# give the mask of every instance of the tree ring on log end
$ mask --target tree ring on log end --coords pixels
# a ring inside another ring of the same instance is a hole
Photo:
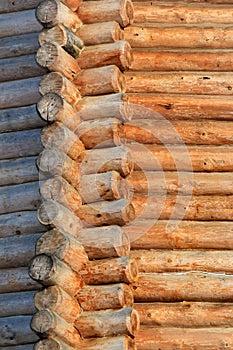
[[[58,54],[57,44],[56,46],[55,44],[50,42],[42,45],[37,52],[36,57],[37,62],[40,66],[49,68],[52,64],[53,65],[57,58]]]
[[[41,205],[39,208],[37,213],[38,219],[42,224],[47,225],[51,224],[54,221],[58,214],[58,208],[55,201],[49,200],[41,204]]]
[[[51,257],[44,254],[40,254],[40,255],[34,257],[31,262],[29,268],[29,274],[32,279],[39,281],[46,281],[50,276],[50,274],[54,266],[54,265],[53,261]]]
[[[37,19],[43,26],[48,27],[48,28],[53,26],[54,24],[54,19],[56,18],[58,10],[58,2],[55,0],[43,0],[38,6],[36,10],[36,17]]]
[[[60,344],[56,341],[52,339],[43,339],[45,340],[41,340],[37,343],[35,345],[34,349],[37,350],[61,350]]]
[[[53,325],[54,323],[54,318],[52,313],[48,310],[41,310],[34,315],[31,322],[31,326],[34,331],[38,333],[45,333],[49,331]]]
[[[63,100],[62,96],[59,95],[55,93],[48,93],[41,98],[37,104],[37,108],[42,118],[43,119],[47,121],[52,122],[56,120],[56,117],[62,108],[64,104],[64,100]]]

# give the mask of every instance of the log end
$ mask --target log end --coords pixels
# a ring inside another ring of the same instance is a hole
[[[50,287],[43,289],[45,290],[39,291],[37,292],[34,297],[34,302],[37,309],[40,310],[48,308],[52,308],[62,301],[61,291],[60,288],[57,286],[50,286]]]
[[[63,97],[55,93],[49,93],[45,95],[38,101],[37,105],[37,109],[42,119],[46,121],[51,122],[55,121],[58,114],[62,109],[64,105],[64,102]]]
[[[54,325],[54,319],[53,314],[50,310],[46,309],[44,310],[38,311],[33,317],[31,321],[31,327],[36,333],[41,334],[46,334]]]
[[[56,203],[52,200],[48,201],[46,201],[42,203],[40,207],[38,208],[37,215],[39,222],[44,225],[48,225],[53,223],[53,222],[56,218],[58,214],[58,207]]]
[[[46,281],[49,279],[51,271],[52,271],[53,267],[53,261],[51,257],[44,254],[40,254],[42,255],[35,256],[31,261],[29,267],[29,274],[31,278],[37,281],[42,282],[46,284]]]
[[[122,284],[123,287],[121,288],[119,288],[119,295],[120,305],[123,307],[132,307],[134,304],[134,298],[132,290],[127,284]]]
[[[131,308],[131,312],[129,312],[129,317],[127,317],[126,323],[129,336],[130,335],[134,337],[139,330],[140,326],[140,319],[139,314],[135,309]]]
[[[115,244],[115,248],[117,255],[118,256],[128,256],[130,253],[130,240],[128,235],[123,230],[121,240],[117,246]]]
[[[61,350],[61,348],[59,344],[56,340],[52,339],[44,339],[40,341],[34,345],[34,350]]]
[[[62,170],[65,160],[65,154],[56,149],[44,149],[40,154],[37,159],[37,165],[40,171],[44,172],[45,173],[49,173],[55,175],[62,175]]]
[[[58,56],[58,53],[57,44],[49,42],[42,45],[37,52],[36,57],[37,62],[40,66],[49,68],[53,65],[56,60]]]
[[[62,233],[58,230],[56,229],[52,229],[54,230],[48,231],[41,236],[37,241],[36,246],[36,253],[37,255],[42,254],[54,255],[58,256],[63,254],[62,253],[67,247],[68,243],[66,237],[66,235]]]
[[[129,283],[133,283],[137,281],[139,276],[139,271],[137,262],[134,258],[128,257],[127,258],[127,262],[125,272],[125,278],[124,282]]]
[[[52,178],[47,180],[41,184],[40,191],[40,192],[42,196],[45,200],[50,200],[54,199],[55,200],[59,200],[59,199],[62,194],[63,181],[65,181],[59,176]]]
[[[135,209],[133,205],[127,200],[123,200],[125,199],[121,200],[126,202],[121,204],[123,204],[122,215],[122,219],[124,224],[126,224],[134,220],[136,216]]]
[[[133,4],[131,0],[126,0],[128,1],[122,1],[121,12],[121,23],[120,23],[123,27],[127,27],[126,26],[133,23],[134,17],[134,8]]]
[[[39,87],[39,92],[43,95],[45,95],[47,93],[54,92],[60,94],[58,93],[62,93],[62,89],[64,80],[64,76],[61,73],[57,72],[51,72],[43,77],[41,80]]]
[[[133,62],[133,58],[132,49],[129,43],[128,42],[123,40],[124,41],[119,41],[120,48],[120,56],[119,56],[121,64],[123,70],[128,70],[131,66]]]
[[[56,0],[44,0],[40,2],[36,10],[36,17],[39,22],[45,27],[49,28],[53,26],[54,24],[54,19],[56,18],[58,10],[58,4]]]

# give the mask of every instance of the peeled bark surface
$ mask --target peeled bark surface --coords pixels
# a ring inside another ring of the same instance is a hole
[[[1,307],[0,312],[0,317],[18,316],[27,315],[32,315],[35,311],[34,301],[33,300],[35,293],[34,291],[30,291],[28,292],[4,293],[0,294],[0,303]]]
[[[1,269],[0,272],[0,287],[1,293],[9,293],[27,291],[34,290],[42,288],[42,286],[38,283],[30,278],[27,267],[21,267],[19,268]]]
[[[116,336],[112,337],[108,337],[84,340],[82,343],[82,349],[87,350],[103,350],[101,349],[110,350],[133,350],[137,349],[133,346],[135,346],[134,340],[133,340],[128,336]]]
[[[50,350],[52,349],[57,350],[72,350],[74,349],[73,345],[72,347],[68,345],[56,337],[52,338],[53,337],[49,337],[49,338],[41,340],[37,343],[34,346],[34,350]]]
[[[9,12],[20,11],[24,10],[33,9],[39,4],[40,0],[24,0],[23,2],[20,0],[15,0],[13,3],[8,1],[9,0],[3,0],[0,5],[0,13],[5,13]]]
[[[119,40],[124,40],[124,32],[121,28],[119,24],[114,20],[112,21],[105,22],[99,23],[94,23],[86,25],[83,25],[77,32],[77,34],[81,37],[84,42],[85,46],[102,44],[115,42]]]

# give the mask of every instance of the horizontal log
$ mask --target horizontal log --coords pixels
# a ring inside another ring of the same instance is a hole
[[[22,344],[26,344],[34,342],[38,340],[38,336],[31,330],[30,325],[31,316],[17,316],[15,317],[5,317],[0,319],[0,344],[1,348],[4,346],[17,345]]]
[[[138,281],[132,285],[134,296],[136,302],[175,301],[197,301],[220,302],[232,302],[233,275],[199,272],[182,272],[180,273],[150,273],[146,274],[140,273]]]
[[[131,0],[113,0],[115,1],[107,0],[103,0],[96,3],[93,1],[88,2],[83,2],[80,6],[77,12],[83,23],[92,23],[110,21],[116,21],[123,27],[124,27],[132,23],[134,18],[134,9]]]
[[[12,346],[2,347],[1,350],[34,350],[34,345],[33,343],[31,344],[27,344],[15,346]]]
[[[204,74],[196,72],[126,72],[125,74],[126,80],[127,92],[131,93],[173,93],[186,94],[188,90],[193,94],[218,95],[232,95],[233,91],[232,86],[233,75],[229,72],[226,73],[222,72],[205,72]]]
[[[102,201],[83,205],[77,209],[76,213],[79,217],[88,226],[117,225],[122,226],[131,221],[135,219],[135,212],[134,208],[130,202],[126,199],[120,199],[113,201]]]
[[[61,23],[62,24],[74,31],[78,29],[82,24],[82,23],[78,16],[68,7],[58,0],[42,0],[36,10],[36,17],[37,19],[44,27],[49,28]]]
[[[34,299],[35,305],[38,310],[48,309],[62,317],[65,321],[69,323],[73,323],[78,316],[81,310],[79,305],[77,301],[58,286],[55,285],[44,289],[44,290],[37,292]]]
[[[97,285],[101,284],[120,283],[124,282],[127,283],[132,283],[137,281],[138,277],[138,268],[137,264],[135,260],[129,257],[122,257],[118,258],[107,259],[87,262],[84,268],[80,272],[83,279],[86,284],[90,284]]]
[[[2,186],[9,185],[20,184],[28,182],[38,181],[39,179],[39,175],[38,170],[36,166],[36,158],[34,157],[29,157],[25,158],[16,159],[8,160],[4,160],[0,161],[0,167],[1,171],[0,176],[0,182]]]
[[[103,67],[86,69],[81,71],[74,79],[73,83],[74,82],[77,86],[82,95],[82,96],[93,95],[104,95],[110,93],[125,92],[126,86],[125,77],[118,67],[114,65],[110,65]]]
[[[35,11],[36,10],[32,9],[31,10],[21,11],[13,13],[5,14],[0,14],[0,38],[8,37],[18,35],[31,33],[40,31],[42,27],[41,26],[37,21],[35,17]]]
[[[151,303],[135,304],[135,307],[139,314],[140,318],[141,324],[149,326],[172,327],[196,328],[203,327],[232,327],[233,321],[232,316],[233,304],[229,303],[212,303],[190,302],[181,302],[177,303]]]
[[[83,0],[62,0],[63,3],[73,11],[76,11],[79,7],[82,1]]]
[[[77,32],[78,34],[82,39],[85,45],[85,46],[103,44],[115,42],[119,40],[124,40],[124,32],[116,21],[111,21],[113,22],[91,23],[93,24],[83,25]]]
[[[68,345],[56,337],[52,338],[51,337],[44,339],[39,341],[39,342],[34,345],[34,350],[48,350],[52,349],[59,350],[72,350],[74,349],[73,345],[72,347]]]
[[[0,306],[1,304],[0,313],[0,317],[18,316],[27,315],[32,315],[35,311],[34,301],[33,301],[35,293],[34,291],[31,291],[27,292],[22,292],[10,293],[0,294]]]
[[[157,349],[166,350],[170,348],[179,347],[185,347],[185,349],[190,350],[195,348],[199,350],[210,349],[216,349],[221,348],[221,346],[232,347],[232,336],[233,328],[217,328],[213,327],[200,329],[196,328],[187,329],[183,328],[167,328],[153,327],[149,328],[146,326],[141,328],[140,332],[138,334],[136,342],[138,350],[153,350]]]
[[[31,235],[26,235],[17,237],[1,238],[0,241],[0,264],[1,268],[9,268],[14,267],[27,266],[35,253],[35,247],[36,241],[40,238],[41,234],[33,234]]]
[[[62,318],[55,313],[48,309],[43,310],[39,311],[33,316],[31,323],[31,328],[37,333],[44,336],[52,336],[57,337],[64,341],[69,345],[75,347],[80,341],[80,336],[77,330],[72,325],[67,322]]]
[[[123,40],[119,40],[118,42],[112,43],[96,45],[85,47],[83,51],[81,56],[76,59],[81,69],[100,67],[108,65],[114,65],[118,66],[122,70],[128,70],[131,65],[133,60],[132,51],[131,47],[127,41]],[[100,0],[98,3],[102,1]]]
[[[38,34],[37,32],[35,33],[31,33],[12,37],[8,37],[0,39],[0,59],[14,57],[23,55],[27,55],[35,53],[38,49],[39,48],[38,39]]]
[[[2,109],[17,107],[21,107],[25,106],[30,105],[37,102],[40,96],[38,89],[40,77],[31,78],[14,81],[5,82],[0,84],[0,104]]]
[[[20,235],[33,234],[36,232],[42,232],[46,231],[46,227],[39,222],[37,218],[37,212],[35,211],[21,211],[23,212],[18,212],[0,215],[0,238],[16,236]]]
[[[28,272],[28,267],[19,267],[21,268],[1,269],[0,270],[0,287],[1,293],[9,293],[26,291],[35,290],[42,288],[42,286],[37,282],[32,280],[29,275]]]
[[[75,272],[67,265],[54,256],[50,256],[43,254],[34,257],[31,261],[29,268],[29,273],[30,277],[42,283],[47,286],[57,285],[61,287],[67,293],[72,296],[76,295],[78,291],[82,288],[84,284],[80,276]]]
[[[131,288],[126,284],[122,284],[117,284],[102,286],[104,285],[98,286],[85,286],[77,293],[76,297],[81,306],[84,311],[98,310],[111,309],[119,309],[125,307],[133,307],[133,294]]]
[[[40,0],[24,0],[23,2],[20,0],[15,0],[14,2],[10,2],[7,0],[3,0],[0,5],[0,13],[4,13],[17,11],[21,11],[31,9],[33,9],[39,4]],[[10,348],[9,350],[11,350]]]
[[[0,214],[5,214],[10,213],[27,210],[35,210],[39,206],[41,199],[39,192],[39,182],[34,182],[30,183],[10,186],[6,186],[0,187]]]

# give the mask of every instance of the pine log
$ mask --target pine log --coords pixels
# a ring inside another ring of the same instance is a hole
[[[10,293],[0,294],[0,317],[18,316],[27,315],[31,315],[35,312],[35,308],[33,300],[35,293],[34,291],[28,291],[30,292],[26,292]]]
[[[34,344],[23,344],[25,345],[12,346],[2,347],[1,350],[34,350]]]
[[[232,340],[233,328],[214,328],[216,327],[197,329],[199,328],[184,329],[186,328],[174,328],[148,327],[146,326],[141,328],[136,340],[137,350],[165,350],[177,348],[178,349],[183,348],[187,350],[191,350],[196,349],[200,350],[213,349],[218,349],[226,347],[232,348],[233,344]]]
[[[92,339],[87,339],[82,342],[82,349],[85,350],[103,350],[101,349],[110,350],[136,350],[136,346],[134,341],[131,337],[127,336],[115,336],[113,337],[108,337]]]
[[[42,283],[47,286],[57,285],[61,287],[67,293],[72,296],[76,295],[78,291],[82,288],[84,284],[80,276],[75,272],[71,270],[71,268],[54,256],[49,256],[44,254],[40,254],[42,255],[35,256],[30,263],[29,272],[30,277]]]
[[[84,311],[112,309],[119,309],[125,307],[132,307],[134,302],[133,298],[133,294],[131,288],[126,284],[120,283],[122,284],[117,284],[102,286],[104,285],[98,286],[85,286],[77,293],[76,297],[81,306]]]
[[[116,21],[111,21],[113,22],[92,23],[94,24],[83,25],[77,32],[77,33],[82,39],[85,45],[85,46],[102,44],[111,43],[115,42],[119,40],[124,40],[124,32]]]
[[[34,290],[42,288],[42,286],[38,283],[30,278],[27,267],[19,267],[21,268],[0,269],[0,287],[1,293],[9,293],[27,291]]]
[[[27,266],[31,259],[35,253],[35,247],[36,241],[40,238],[41,234],[31,234],[33,235],[28,235],[16,237],[2,238],[0,240],[0,264],[1,268],[10,268],[14,267]]]
[[[78,29],[82,24],[82,23],[78,16],[68,7],[58,0],[42,0],[36,10],[36,17],[37,19],[44,27],[49,28],[53,27],[58,24],[62,24],[74,31]]]
[[[133,225],[125,226],[124,230],[130,238],[132,249],[224,249],[228,250],[231,249],[233,240],[233,226],[231,222],[223,221],[210,221],[206,222],[196,221],[168,221],[160,220],[156,222],[153,220],[139,220]]]
[[[132,283],[137,281],[138,277],[138,267],[135,259],[126,256],[124,257],[108,259],[92,261],[88,262],[85,266],[80,272],[81,276],[86,284],[94,284],[92,285],[115,283],[121,283],[123,282],[128,283]]]
[[[189,92],[193,94],[218,95],[233,95],[233,88],[232,84],[233,74],[229,72],[205,72],[204,74],[197,72],[130,72],[126,72],[125,75],[126,80],[127,92],[132,93],[174,93],[185,94]]]
[[[134,9],[131,0],[101,0],[96,3],[95,1],[83,2],[80,6],[77,12],[81,20],[86,24],[109,21],[116,21],[123,27],[125,27],[133,22],[134,16]]]
[[[138,313],[134,309],[130,307],[126,307],[118,311],[112,310],[101,311],[91,312],[85,312],[80,315],[75,322],[75,326],[79,331],[82,337],[86,338],[97,337],[102,337],[120,335],[126,335],[135,336],[135,335],[139,329],[140,322]]]
[[[49,74],[44,76],[41,81],[39,86],[39,90],[42,95],[44,95],[51,92],[52,94],[53,92],[62,95],[66,101],[73,106],[77,103],[80,98],[81,100],[81,95],[79,91],[75,85],[61,74],[61,73],[56,72],[52,72]]]
[[[58,230],[53,230],[45,233],[39,238],[36,244],[36,255],[45,254],[55,256],[66,264],[71,267],[72,270],[79,272],[84,266],[88,261],[88,257],[81,243],[76,239],[70,235],[62,232]]]
[[[130,244],[129,239],[127,234],[125,234],[121,227],[117,226],[105,226],[101,227],[96,227],[83,229],[78,232],[76,238],[81,242],[84,247],[89,259],[101,259],[113,257],[128,256],[130,251]]]
[[[123,40],[119,40],[118,42],[112,43],[96,45],[85,47],[80,56],[76,60],[79,65],[82,69],[101,67],[108,65],[114,65],[118,66],[122,70],[128,70],[131,65],[133,60],[133,56],[131,47],[127,41]],[[98,3],[102,2],[100,0]],[[93,1],[93,3],[97,3]]]
[[[183,327],[187,328],[212,327],[232,327],[233,321],[232,315],[233,307],[233,303],[212,303],[190,302],[181,302],[177,303],[151,303],[135,304],[135,307],[140,316],[141,325],[167,327]]]
[[[133,168],[133,164],[132,160],[131,155],[128,148],[123,146],[118,147],[103,149],[95,149],[87,151],[84,159],[81,165],[81,170],[83,174],[92,174],[101,173],[114,170],[117,171],[124,177],[128,175],[132,172]]]
[[[28,182],[38,181],[39,179],[39,175],[38,170],[36,166],[36,158],[34,157],[26,157],[28,158],[23,158],[8,160],[4,160],[0,161],[0,170],[1,168],[0,177],[0,182],[2,186],[9,185],[20,184]]]
[[[62,317],[65,321],[69,323],[73,323],[78,316],[81,310],[79,305],[77,301],[58,286],[51,286],[41,291],[37,292],[34,299],[35,305],[38,310],[48,309]]]
[[[41,200],[39,192],[39,182],[33,182],[31,183],[23,184],[8,186],[4,186],[0,187],[0,214],[4,214],[27,210],[35,210],[39,205]]]
[[[20,235],[33,234],[36,232],[42,232],[46,231],[46,227],[44,225],[40,224],[37,218],[36,211],[24,211],[20,212],[12,213],[1,215],[0,216],[0,238],[16,236]]]
[[[136,302],[147,302],[164,301],[168,302],[175,301],[196,301],[219,302],[232,302],[233,276],[231,275],[211,273],[201,272],[182,272],[180,273],[150,273],[146,274],[140,273],[138,281],[132,285],[134,296]]]
[[[73,11],[76,11],[79,7],[82,1],[83,0],[62,0],[63,3]]]
[[[76,60],[61,47],[55,43],[49,42],[44,44],[43,44],[37,52],[36,58],[37,62],[40,66],[45,67],[52,71],[56,71],[63,74],[67,78],[72,81],[77,73],[81,70]],[[51,0],[44,0],[49,1]]]
[[[35,53],[38,49],[39,47],[38,38],[38,34],[37,32],[35,33],[31,33],[12,37],[8,37],[0,39],[0,59],[14,57],[23,55],[27,55]]]
[[[4,346],[17,345],[22,344],[26,344],[34,342],[38,340],[38,336],[31,330],[30,326],[30,322],[31,316],[18,316],[14,317],[6,317],[0,318],[0,344],[1,348]]]
[[[126,88],[125,76],[121,72],[118,67],[113,65],[109,65],[104,67],[94,68],[83,70],[75,77],[73,81],[77,86],[82,95],[82,96],[93,95],[104,95],[110,93],[125,92]]]
[[[89,204],[83,205],[76,210],[76,215],[78,215],[80,219],[84,221],[86,225],[90,226],[117,225],[122,226],[131,221],[135,219],[135,211],[133,206],[128,199],[120,199],[113,201],[102,201]]]
[[[13,81],[8,81],[0,84],[0,105],[2,109],[4,109],[16,107],[20,107],[30,105],[37,102],[40,96],[38,89],[40,77],[35,77],[31,78]],[[29,126],[30,128],[30,123]]]
[[[49,122],[53,122],[57,121],[62,123],[72,131],[74,131],[81,122],[80,117],[75,109],[69,104],[65,100],[62,96],[56,93],[47,93],[38,101],[37,106],[38,111],[42,119]]]
[[[76,214],[78,214],[79,209],[82,204],[82,202],[81,198],[79,194],[66,180],[59,176],[56,176],[56,177],[49,179],[42,183],[40,187],[40,192],[42,196],[45,200],[54,200],[66,207],[68,209],[72,211]]]
[[[33,8],[32,10],[22,11],[6,14],[0,14],[0,38],[8,37],[18,35],[31,33],[40,31],[42,27],[41,26],[37,21],[35,17],[35,11]]]
[[[17,11],[21,11],[31,9],[33,9],[39,4],[40,0],[24,0],[23,2],[20,0],[14,0],[14,2],[10,2],[7,0],[2,0],[0,6],[0,13],[4,13]]]
[[[57,314],[48,309],[43,310],[39,311],[33,316],[31,323],[31,328],[38,334],[45,336],[52,336],[57,337],[63,341],[65,341],[68,345],[76,347],[80,340],[80,336],[77,330],[72,325],[67,322]]]
[[[68,350],[79,349],[79,347],[75,346],[75,349],[74,346],[71,347],[56,337],[54,338],[49,337],[49,338],[44,339],[39,341],[39,342],[34,345],[34,350],[52,350],[50,349],[57,350]]]
[[[50,29],[44,30],[40,33],[39,38],[39,42],[41,46],[47,42],[54,42],[63,47],[65,51],[66,51],[72,56],[75,58],[79,56],[84,46],[82,39],[69,29],[63,25],[62,24],[58,24]]]
[[[53,124],[49,125],[42,130],[41,135],[41,142],[45,148],[57,148],[65,153],[72,159],[77,160],[81,159],[81,154],[84,152],[85,148],[83,144],[73,132],[66,127],[63,123],[59,122],[54,122]]]

